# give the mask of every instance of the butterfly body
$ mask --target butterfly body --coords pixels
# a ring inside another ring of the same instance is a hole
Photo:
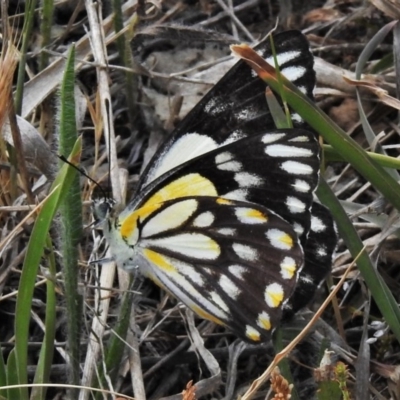
[[[120,213],[110,204],[102,210],[100,217],[104,219],[104,232],[117,265],[131,272],[137,269],[201,316],[233,330],[235,334],[247,341],[256,342],[268,339],[273,330],[279,323],[285,309],[296,310],[296,304],[291,304],[290,299],[300,293],[297,287],[299,280],[304,282],[299,304],[314,290],[329,269],[335,240],[320,243],[318,238],[333,232],[333,222],[327,210],[314,202],[313,194],[318,184],[320,147],[314,134],[299,127],[304,126],[299,118],[295,129],[275,130],[264,97],[265,86],[244,63],[238,63],[182,122],[156,153],[140,180],[137,193],[131,203]],[[275,35],[275,42],[283,73],[290,73],[292,80],[298,83],[304,92],[311,96],[314,84],[314,73],[310,67],[312,60],[305,38],[299,33]],[[264,56],[271,58],[269,45],[264,43]],[[295,43],[288,42],[291,36]],[[309,236],[313,238],[309,245]]]

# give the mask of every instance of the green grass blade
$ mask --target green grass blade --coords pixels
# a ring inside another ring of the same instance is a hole
[[[378,164],[383,167],[387,168],[400,169],[400,159],[380,154],[370,152],[366,152],[370,158],[374,160]],[[332,146],[328,145],[324,145],[323,148],[326,161],[345,161],[341,154],[336,151]]]
[[[69,165],[65,164],[61,169],[51,187],[50,193],[49,197],[45,200],[35,222],[28,245],[22,269],[16,305],[15,332],[16,370],[19,384],[23,384],[27,383],[27,367],[30,314],[35,283],[38,270],[42,255],[46,246],[47,236],[55,214],[62,200],[69,189],[76,171],[72,169]],[[74,164],[79,160],[81,152],[81,140],[78,140],[75,145],[71,156]],[[28,399],[27,388],[21,389],[18,397],[13,397],[21,400]]]
[[[60,208],[61,220],[61,249],[63,257],[62,271],[64,279],[67,314],[67,332],[68,350],[70,358],[69,369],[69,383],[76,385],[80,384],[80,337],[82,324],[81,320],[83,315],[82,304],[82,297],[78,291],[79,273],[78,258],[79,260],[78,248],[82,235],[82,204],[78,172],[74,171],[73,181],[69,190],[66,194]],[[60,126],[59,149],[60,154],[69,154],[77,137],[74,93],[75,81],[74,65],[75,61],[75,47],[71,46],[68,56],[60,91]],[[77,389],[71,389],[69,396],[73,398],[78,395]]]
[[[0,345],[0,389],[3,385],[4,387],[7,383],[7,378],[6,365],[4,360],[4,356]]]
[[[8,357],[7,362],[7,386],[16,385],[20,384],[17,372],[17,365],[16,354],[15,349],[12,349]],[[8,400],[17,399],[22,400],[24,399],[20,397],[20,392],[18,388],[14,388],[16,389],[8,389],[7,392],[7,398]]]
[[[54,344],[56,328],[56,294],[55,290],[56,272],[56,264],[54,252],[52,250],[52,243],[50,238],[48,235],[47,242],[47,248],[51,250],[48,256],[49,274],[50,275],[46,282],[46,303],[45,326],[45,333],[43,343],[41,348],[34,380],[34,384],[44,384],[50,382],[50,373],[54,352]],[[42,386],[32,388],[30,400],[46,400],[47,387],[44,385]]]
[[[42,38],[41,42],[42,50],[49,45],[51,40],[51,34],[53,21],[54,5],[54,0],[45,0],[42,2],[41,25],[40,23],[41,37]],[[39,69],[42,70],[48,66],[49,55],[46,51],[42,51],[40,54]]]

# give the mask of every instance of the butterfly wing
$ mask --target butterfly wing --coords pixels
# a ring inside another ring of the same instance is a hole
[[[310,227],[310,212],[314,191],[318,183],[319,167],[319,145],[312,133],[302,129],[287,129],[270,131],[239,140],[198,157],[183,164],[164,174],[145,188],[127,208],[127,215],[139,208],[174,198],[195,195],[219,196],[233,200],[250,202],[262,205],[274,212],[293,225],[298,234],[305,237]]]
[[[305,262],[303,268],[299,277],[299,281],[292,296],[289,300],[285,307],[285,313],[284,318],[288,317],[307,305],[313,297],[316,290],[325,277],[330,272],[332,263],[332,257],[337,244],[337,234],[335,225],[332,217],[328,209],[317,202],[313,202],[311,212],[311,226],[304,249],[305,257]]]
[[[296,234],[290,224],[264,207],[258,205],[216,197],[205,197],[197,196],[180,198],[164,202],[140,221],[133,236],[136,241],[131,266],[139,266],[141,272],[180,300],[200,316],[228,327],[245,340],[254,341],[266,340],[280,321],[282,308],[292,293],[296,283],[298,274],[303,264],[303,252]]]
[[[203,98],[183,120],[176,129],[157,151],[143,174],[138,186],[138,193],[146,185],[158,177],[177,166],[200,155],[208,152],[228,143],[275,128],[274,122],[266,103],[265,96],[266,85],[244,61],[239,61],[224,76]],[[310,51],[308,42],[304,35],[297,31],[287,31],[273,36],[277,59],[281,72],[311,99],[315,83],[315,73],[313,69],[313,57]],[[273,66],[274,62],[269,36],[254,49]],[[295,128],[305,126],[298,114],[292,113]]]

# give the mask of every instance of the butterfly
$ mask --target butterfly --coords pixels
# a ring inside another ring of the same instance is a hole
[[[320,148],[316,135],[310,131],[297,113],[291,112],[294,129],[276,129],[265,99],[266,84],[243,62],[239,60],[201,100],[158,149],[142,175],[133,199],[121,212],[111,199],[95,202],[95,216],[101,223],[113,257],[118,266],[132,273],[138,270],[202,317],[228,328],[241,339],[254,343],[268,340],[283,318],[297,311],[310,301],[317,286],[330,270],[336,237],[333,220],[328,210],[314,199],[320,171]],[[315,83],[315,73],[307,39],[297,30],[272,35],[280,72],[311,99]],[[254,49],[271,64],[275,65],[268,37]]]

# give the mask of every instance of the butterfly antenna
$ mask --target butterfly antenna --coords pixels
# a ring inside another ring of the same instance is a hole
[[[98,182],[91,177],[85,172],[83,168],[77,166],[70,162],[66,157],[62,155],[58,155],[58,157],[59,159],[78,171],[81,175],[85,176],[88,180],[95,184],[95,186],[99,188],[99,189],[102,193],[104,198],[106,199],[110,198],[110,197]]]

